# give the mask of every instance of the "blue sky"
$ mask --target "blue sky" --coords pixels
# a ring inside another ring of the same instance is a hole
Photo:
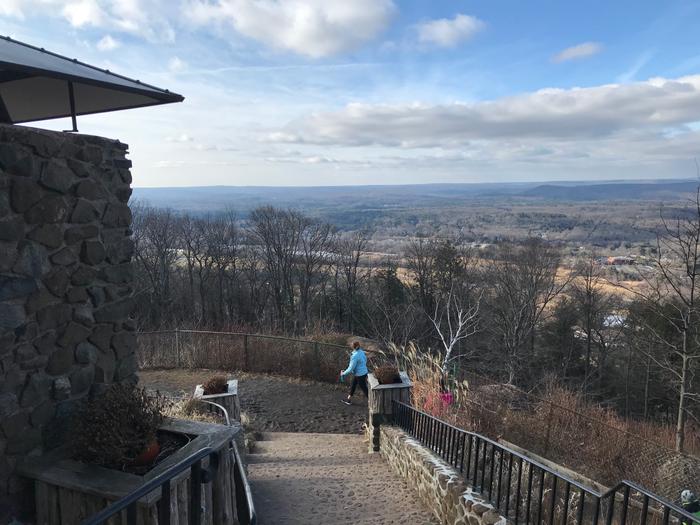
[[[181,93],[187,98],[182,104],[79,118],[81,132],[118,138],[130,144],[135,186],[245,185],[318,185],[693,177],[700,150],[700,1],[570,1],[224,0],[3,0],[0,4],[0,33]],[[67,124],[51,121],[39,125],[62,130]]]

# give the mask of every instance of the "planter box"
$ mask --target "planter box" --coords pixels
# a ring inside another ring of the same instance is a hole
[[[394,400],[409,404],[411,403],[411,391],[412,385],[406,372],[399,372],[401,383],[397,383],[381,385],[375,376],[371,372],[368,376],[368,380],[370,393],[369,398],[369,406],[370,414],[381,414],[385,416],[391,416],[392,412],[392,401]]]
[[[228,381],[228,391],[224,393],[208,395],[203,395],[203,385],[197,385],[194,395],[195,398],[219,404],[225,408],[231,421],[240,421],[240,403],[237,391],[238,387],[238,380],[232,379]],[[216,409],[209,404],[211,412]]]
[[[71,459],[65,446],[42,456],[27,458],[21,463],[18,470],[21,475],[34,480],[34,487],[37,525],[74,525],[93,515],[114,501],[118,500],[202,448],[211,447],[218,452],[218,466],[214,470],[211,482],[202,484],[202,525],[237,524],[234,474],[236,467],[233,453],[230,449],[230,444],[242,430],[238,425],[228,426],[184,420],[166,419],[160,430],[186,435],[191,439],[189,443],[163,461],[143,476],[83,463]],[[189,479],[190,471],[186,470],[171,481],[171,517],[173,523],[188,523],[190,495]],[[138,523],[145,525],[158,525],[157,503],[161,496],[161,490],[156,490],[139,500]],[[209,459],[203,461],[203,467],[207,468]],[[126,522],[115,520],[114,523]]]

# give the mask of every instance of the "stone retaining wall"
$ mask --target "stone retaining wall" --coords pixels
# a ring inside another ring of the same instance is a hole
[[[25,127],[0,125],[0,522],[9,502],[26,499],[15,495],[25,487],[13,472],[17,462],[23,455],[39,453],[54,444],[57,417],[68,413],[78,399],[112,382],[136,381],[135,326],[131,319],[133,284],[131,261],[133,246],[130,236],[131,215],[127,203],[131,194],[131,161],[126,159],[127,144],[97,137],[40,130]]]
[[[491,504],[486,501],[477,493],[468,488],[459,474],[452,468],[418,442],[396,427],[382,425],[380,431],[380,453],[395,472],[407,480],[424,504],[430,508],[442,524],[457,525],[505,525],[506,521]]]

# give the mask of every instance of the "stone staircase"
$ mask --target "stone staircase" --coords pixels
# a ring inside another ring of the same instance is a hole
[[[378,454],[368,454],[368,443],[363,435],[294,433],[263,433],[263,439],[257,442],[253,453],[248,456],[250,481],[260,524],[374,524],[431,524],[437,522],[428,509],[424,507],[403,479],[395,475]]]

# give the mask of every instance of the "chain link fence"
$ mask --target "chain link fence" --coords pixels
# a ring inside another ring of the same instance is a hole
[[[672,447],[672,429],[619,418],[601,409],[593,415],[576,410],[577,406],[565,406],[550,399],[522,391],[512,386],[500,384],[476,374],[467,374],[470,388],[457,399],[457,410],[451,410],[451,418],[472,430],[499,439],[503,439],[533,453],[565,467],[601,484],[611,486],[622,480],[632,481],[672,501],[679,501],[681,490],[688,489],[700,494],[700,458],[690,454],[677,453]],[[691,447],[695,437],[689,436]],[[657,435],[649,434],[656,427]]]
[[[185,330],[168,330],[170,331],[140,332],[137,336],[137,356],[140,369],[159,368],[202,368],[236,370],[255,373],[274,374],[333,383],[338,381],[340,371],[347,366],[350,352],[349,348],[339,345],[275,336],[229,332],[220,332]]]

